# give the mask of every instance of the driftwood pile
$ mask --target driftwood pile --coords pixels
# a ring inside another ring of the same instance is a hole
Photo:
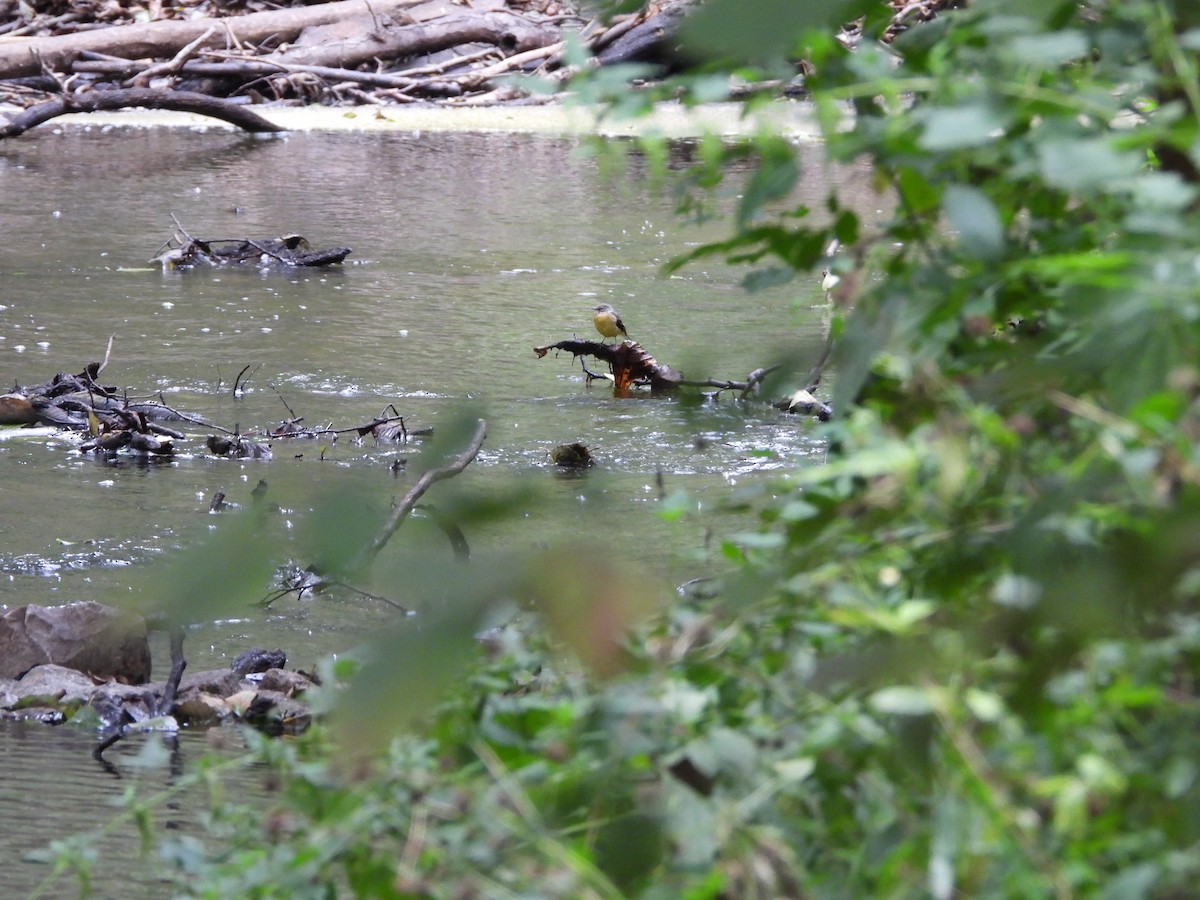
[[[658,40],[691,0],[659,0],[635,14],[604,22],[582,16],[565,0],[356,0],[282,7],[259,0],[238,3],[240,15],[211,1],[165,6],[158,0],[109,0],[88,20],[80,11],[89,5],[62,1],[38,5],[39,13],[17,0],[0,0],[0,98],[26,107],[30,100],[126,90],[187,93],[245,103],[272,101],[333,104],[444,102],[479,104],[516,99],[523,92],[501,81],[505,75],[561,70],[566,37],[573,35],[605,62],[628,60]]]
[[[202,442],[212,456],[269,460],[271,454],[270,443],[278,440],[317,439],[334,442],[342,436],[357,442],[370,438],[377,444],[401,444],[433,434],[430,427],[410,428],[392,404],[369,422],[341,428],[330,425],[310,426],[293,413],[277,427],[244,433],[187,414],[166,404],[160,396],[131,397],[128,391],[98,380],[108,361],[107,353],[104,363],[90,362],[77,375],[60,372],[42,384],[15,386],[0,396],[0,426],[43,426],[84,435],[78,445],[79,452],[110,460],[122,454],[150,458],[170,458],[188,441],[202,441],[194,433],[177,429],[196,425],[209,432]],[[236,396],[250,367],[244,368],[232,389]]]
[[[599,66],[633,61],[651,66],[642,72],[665,74],[679,66],[677,32],[685,14],[701,0],[648,0],[642,10],[604,20],[577,8],[574,0],[344,0],[307,5],[301,0],[185,0],[165,5],[161,0],[0,0],[0,102],[18,110],[0,118],[0,138],[15,136],[61,113],[137,106],[190,111],[221,118],[253,132],[281,130],[246,108],[264,102],[335,105],[428,103],[479,106],[504,102],[540,102],[511,76],[536,74],[558,82],[575,71],[567,62],[568,40],[576,40]],[[891,10],[892,22],[885,40],[963,0],[879,0]],[[841,36],[849,47],[858,39],[855,23],[848,23]],[[782,88],[793,94],[800,86],[799,78]]]
[[[341,263],[352,250],[348,246],[314,250],[306,239],[298,234],[285,235],[278,238],[261,238],[201,239],[191,235],[176,221],[176,231],[172,238],[166,242],[152,261],[160,263],[164,271],[171,269],[183,270],[199,267],[254,266],[285,271],[293,268],[324,267]]]

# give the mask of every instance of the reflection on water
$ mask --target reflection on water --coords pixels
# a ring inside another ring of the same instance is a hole
[[[675,400],[613,399],[601,384],[587,386],[578,363],[565,355],[536,359],[530,348],[573,336],[593,338],[588,307],[611,301],[646,350],[694,378],[738,379],[783,357],[806,373],[823,337],[821,294],[815,281],[748,295],[738,285],[741,274],[709,261],[663,279],[658,270],[670,257],[724,233],[721,223],[682,226],[668,202],[640,181],[636,158],[618,181],[601,176],[576,141],[524,135],[296,135],[254,139],[219,131],[57,131],[46,127],[0,147],[0,378],[6,385],[35,383],[103,357],[110,334],[116,336],[104,379],[230,428],[251,431],[298,415],[308,424],[358,425],[394,405],[412,426],[446,427],[465,403],[486,413],[490,426],[485,452],[455,483],[465,493],[501,495],[516,482],[536,491],[515,523],[482,525],[467,537],[479,549],[525,548],[573,536],[611,541],[615,555],[674,581],[696,574],[686,553],[702,546],[702,524],[665,528],[655,515],[656,497],[685,488],[710,507],[734,483],[820,458],[804,424],[765,408],[742,410],[730,396],[697,405]],[[392,471],[397,459],[418,467],[422,444],[380,447],[353,439],[276,443],[272,462],[211,460],[197,439],[174,461],[108,463],[79,455],[68,438],[43,435],[0,440],[0,603],[133,602],[154,594],[152,561],[210,531],[209,499],[217,489],[242,506],[260,478],[270,482],[270,526],[286,534],[311,514],[314,486],[362,492],[379,509],[405,490],[413,476]],[[3,847],[11,860],[40,839],[106,820],[111,793],[74,732],[24,728],[0,731],[0,753],[23,773],[0,788],[0,813],[7,822],[30,794],[39,796],[39,816]],[[250,645],[286,647],[297,666],[348,648],[391,615],[387,608],[343,601],[281,601],[270,609],[196,625],[187,644],[193,670],[222,665]],[[245,271],[161,272],[145,263],[171,234],[173,213],[193,235],[219,239],[301,232],[316,247],[347,245],[354,250],[343,268],[282,275]],[[600,465],[581,478],[557,479],[547,465],[549,448],[570,440],[588,443]],[[451,559],[443,538],[416,520],[391,565]],[[46,868],[18,862],[5,869],[4,886],[26,890]],[[806,168],[803,191],[847,175]],[[232,396],[233,379],[250,366],[245,394]]]

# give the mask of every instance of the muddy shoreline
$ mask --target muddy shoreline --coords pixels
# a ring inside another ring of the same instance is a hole
[[[461,107],[435,106],[362,106],[350,107],[253,105],[254,112],[292,132],[390,133],[437,132],[511,133],[556,136],[596,135],[610,137],[657,135],[670,139],[685,139],[710,134],[729,137],[752,134],[764,123],[797,140],[816,140],[820,132],[810,103],[782,99],[745,116],[741,103],[716,103],[689,108],[673,103],[661,104],[651,117],[619,121],[601,118],[592,110],[566,103]],[[32,131],[25,140],[55,129],[172,128],[235,131],[235,126],[207,116],[164,110],[131,109],[122,111],[66,114]],[[19,111],[16,107],[0,107],[0,117],[10,117]]]

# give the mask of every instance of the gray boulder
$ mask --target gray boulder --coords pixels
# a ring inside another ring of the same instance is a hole
[[[18,679],[35,666],[50,664],[67,667],[100,678],[116,678],[132,684],[144,684],[151,675],[151,661],[146,626],[141,617],[92,602],[81,602],[57,607],[45,607],[32,604],[12,609],[0,616],[0,678]]]

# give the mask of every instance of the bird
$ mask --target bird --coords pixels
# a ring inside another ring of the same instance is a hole
[[[841,280],[839,276],[827,269],[822,269],[822,280],[821,285],[824,292],[828,295],[832,290]]]
[[[605,338],[616,337],[620,335],[628,336],[625,326],[618,313],[610,304],[603,303],[591,308],[594,313],[593,322],[598,332]]]

